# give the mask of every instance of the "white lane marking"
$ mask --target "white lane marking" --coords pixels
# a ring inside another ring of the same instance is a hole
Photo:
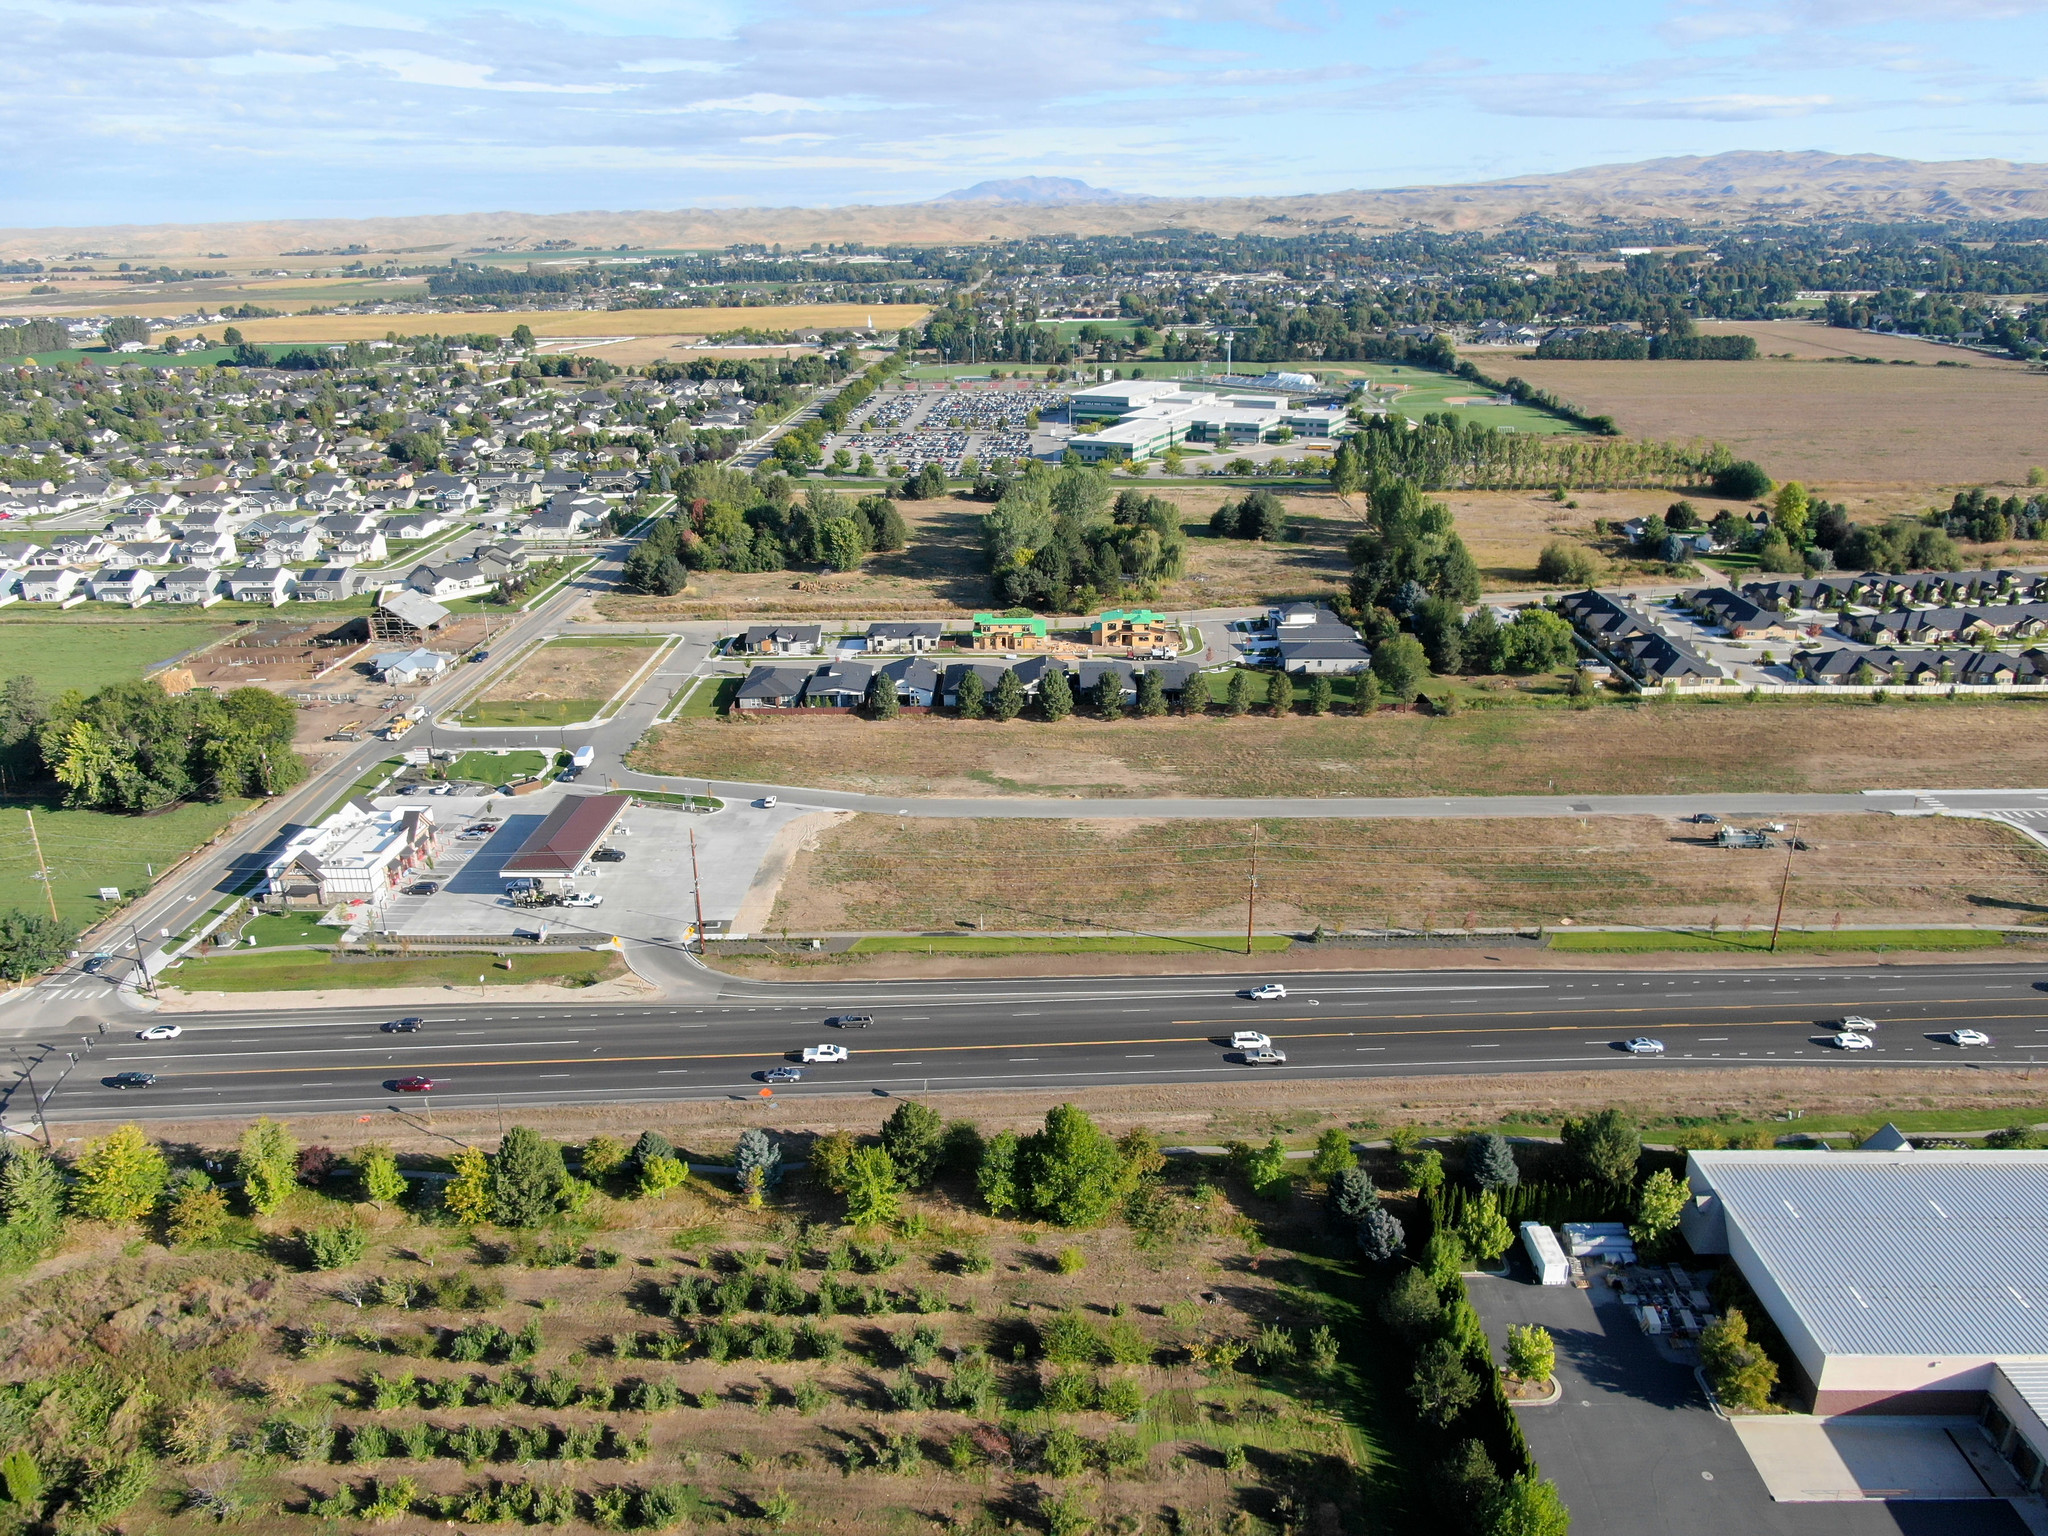
[[[309,1054],[359,1054],[351,1051],[345,1052],[337,1048],[311,1048],[267,1052],[268,1057],[285,1057]],[[510,1048],[526,1048],[580,1044],[580,1040],[566,1040],[504,1042]],[[392,1045],[385,1048],[393,1052],[408,1050],[416,1052],[435,1049],[448,1050],[456,1047],[421,1044],[407,1047]],[[207,1052],[183,1054],[178,1057],[180,1062],[191,1062],[233,1053]],[[110,1060],[141,1060],[146,1058],[106,1058]]]
[[[1494,1049],[1501,1048],[1500,1043],[1490,1043],[1488,1044],[1476,1044],[1468,1045],[1468,1049]]]

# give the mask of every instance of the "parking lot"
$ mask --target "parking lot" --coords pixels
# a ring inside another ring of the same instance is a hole
[[[602,898],[599,907],[517,907],[504,893],[501,868],[568,791],[551,790],[520,798],[453,796],[378,802],[408,806],[429,805],[442,828],[443,852],[420,879],[439,885],[433,895],[392,894],[376,926],[405,937],[504,936],[545,926],[551,937],[583,933],[596,943],[614,937],[673,941],[696,919],[689,836],[694,830],[705,920],[732,922],[778,830],[806,812],[798,806],[764,809],[738,802],[707,815],[656,802],[641,803],[625,814],[611,845],[626,854],[623,862],[590,862],[573,884]],[[486,837],[463,837],[464,830],[486,821],[497,825]]]
[[[1573,1536],[1750,1536],[2025,1536],[2029,1528],[2008,1503],[1980,1487],[1975,1498],[1956,1498],[1961,1482],[1948,1476],[1922,1490],[1892,1486],[1892,1495],[1827,1492],[1817,1502],[1778,1502],[1732,1424],[1713,1413],[1689,1363],[1667,1356],[1640,1328],[1617,1294],[1597,1278],[1590,1290],[1533,1285],[1519,1263],[1513,1278],[1467,1277],[1472,1299],[1499,1354],[1509,1323],[1539,1323],[1555,1337],[1561,1400],[1551,1406],[1516,1409],[1537,1462],[1571,1508]]]

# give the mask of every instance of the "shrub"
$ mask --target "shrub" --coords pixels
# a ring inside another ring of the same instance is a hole
[[[1089,1411],[1095,1406],[1098,1394],[1098,1385],[1094,1377],[1079,1371],[1063,1371],[1055,1374],[1044,1383],[1041,1390],[1041,1408],[1050,1413],[1077,1413]]]
[[[331,1226],[299,1230],[298,1239],[310,1267],[321,1270],[340,1269],[359,1262],[367,1252],[368,1236],[364,1228],[351,1221]]]
[[[1439,1428],[1447,1426],[1477,1398],[1480,1383],[1466,1362],[1459,1347],[1448,1339],[1437,1339],[1427,1343],[1418,1354],[1414,1377],[1407,1392],[1420,1418]]]
[[[1778,1379],[1777,1366],[1750,1336],[1747,1318],[1740,1307],[1730,1306],[1720,1320],[1709,1325],[1699,1336],[1700,1360],[1717,1397],[1727,1404],[1757,1410],[1767,1408]]]
[[[1097,1364],[1105,1354],[1104,1341],[1092,1323],[1080,1314],[1068,1312],[1059,1314],[1039,1327],[1039,1350],[1044,1359],[1055,1364]]]
[[[1078,1433],[1064,1426],[1058,1426],[1049,1431],[1039,1447],[1038,1462],[1043,1472],[1056,1477],[1070,1477],[1079,1475],[1087,1470],[1089,1461],[1087,1443]]]
[[[1441,1320],[1442,1308],[1436,1289],[1419,1269],[1404,1267],[1383,1295],[1378,1310],[1383,1321],[1410,1340],[1421,1339],[1437,1329]]]
[[[1061,1275],[1074,1275],[1085,1269],[1087,1261],[1085,1253],[1078,1246],[1068,1245],[1060,1249],[1055,1256],[1055,1266]]]
[[[1097,1407],[1103,1412],[1119,1420],[1134,1420],[1144,1412],[1145,1400],[1143,1389],[1135,1379],[1127,1376],[1117,1376],[1102,1384],[1097,1400]]]
[[[1758,499],[1768,494],[1773,488],[1772,480],[1759,465],[1752,461],[1737,460],[1714,472],[1712,483],[1714,494],[1727,499],[1748,501]]]
[[[1540,553],[1536,568],[1537,577],[1544,582],[1576,586],[1589,586],[1597,579],[1598,562],[1592,551],[1573,541],[1557,538],[1547,542]]]
[[[1550,1333],[1542,1325],[1510,1325],[1507,1331],[1506,1364],[1510,1374],[1525,1381],[1538,1382],[1550,1379],[1555,1370],[1555,1343]]]

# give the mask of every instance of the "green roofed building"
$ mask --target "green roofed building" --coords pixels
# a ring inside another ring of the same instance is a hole
[[[1048,636],[1048,624],[1045,619],[1036,617],[1012,617],[983,612],[973,615],[972,647],[987,649],[1001,649],[1023,640],[1044,641]]]

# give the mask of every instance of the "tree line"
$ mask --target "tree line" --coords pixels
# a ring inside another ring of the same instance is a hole
[[[1515,432],[1464,421],[1450,412],[1426,414],[1417,421],[1391,412],[1366,414],[1357,433],[1339,442],[1329,469],[1333,489],[1351,495],[1382,477],[1410,478],[1422,489],[1635,488],[1668,485],[1704,485],[1730,457],[1721,445],[1677,444],[1629,439]]]
[[[675,477],[676,511],[658,520],[625,560],[621,580],[625,589],[662,597],[682,592],[691,569],[752,572],[823,567],[842,571],[855,569],[868,553],[901,551],[908,543],[908,527],[893,501],[883,495],[843,496],[814,484],[799,497],[786,476],[769,473],[745,474],[713,463],[685,465]]]
[[[1149,594],[1184,570],[1186,543],[1178,508],[1164,499],[1129,490],[1113,493],[1107,467],[1073,464],[1052,467],[1034,462],[1027,465],[985,517],[983,531],[986,565],[997,601],[1006,605],[1070,612]]]

